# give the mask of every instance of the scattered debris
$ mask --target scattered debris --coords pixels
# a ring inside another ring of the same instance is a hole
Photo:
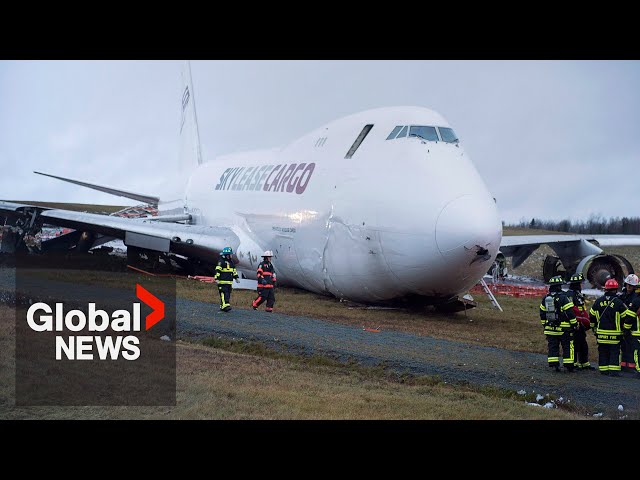
[[[526,391],[524,390],[521,390],[517,391],[517,394],[521,395],[525,395],[526,393]]]
[[[160,336],[160,340],[165,341],[171,341],[170,337],[166,335],[165,335],[161,337]]]
[[[617,410],[621,412],[625,410],[624,409],[623,405],[619,404],[621,405],[618,405]]]
[[[364,324],[362,328],[364,332],[365,331],[377,333],[380,333],[380,326],[379,326],[376,328],[370,328],[364,326]]]
[[[190,275],[186,278],[197,280],[204,283],[216,283],[214,277],[206,276],[192,276]]]
[[[526,404],[527,405],[539,407],[541,407],[543,406],[539,404],[534,402],[525,402]]]
[[[603,413],[601,412],[599,413],[594,414],[591,416],[596,417],[602,417],[603,415]]]
[[[546,408],[556,408],[556,404],[553,402],[548,402],[543,405],[545,409]]]
[[[538,402],[544,399],[544,396],[540,394],[537,394],[536,397],[536,401],[538,401]]]

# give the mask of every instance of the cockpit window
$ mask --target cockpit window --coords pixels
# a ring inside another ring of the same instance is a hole
[[[435,127],[427,126],[411,126],[410,128],[409,137],[419,137],[425,140],[430,141],[439,141],[439,139]]]
[[[410,137],[418,137],[426,141],[435,141],[433,142],[443,141],[447,143],[458,143],[459,140],[454,132],[451,128],[443,127],[421,126],[417,126],[395,126],[386,139],[389,140],[397,139],[409,136]]]
[[[451,128],[439,127],[438,127],[442,141],[449,143],[455,143],[459,142],[459,140],[454,132]]]
[[[386,140],[394,139],[398,133],[402,128],[402,126],[396,126],[389,135]]]

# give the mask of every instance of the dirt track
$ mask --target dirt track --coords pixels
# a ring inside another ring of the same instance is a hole
[[[586,407],[593,413],[600,412],[613,413],[621,403],[627,412],[640,412],[640,381],[629,376],[618,378],[605,377],[591,371],[572,374],[551,372],[546,365],[546,355],[511,351],[456,342],[392,331],[370,332],[357,328],[309,318],[257,311],[236,309],[228,313],[219,312],[217,304],[177,299],[177,335],[181,337],[204,337],[208,336],[259,341],[272,348],[306,355],[315,354],[329,355],[342,360],[355,360],[366,365],[383,365],[397,372],[424,375],[438,375],[446,382],[464,382],[553,395]],[[97,286],[75,285],[72,292],[76,300],[95,301]],[[11,275],[0,269],[0,299],[9,299],[14,291]],[[51,288],[69,292],[69,283],[51,281]]]

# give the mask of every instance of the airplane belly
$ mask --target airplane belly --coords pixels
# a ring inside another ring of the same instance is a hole
[[[447,295],[449,290],[444,284],[448,283],[444,280],[448,267],[437,248],[433,235],[422,235],[398,232],[385,232],[380,232],[381,246],[382,253],[396,282],[402,285],[407,294],[412,294],[438,297]]]
[[[383,301],[397,296],[397,284],[382,253],[379,234],[374,230],[346,225],[342,223],[332,222],[329,226],[324,258],[324,283],[327,291],[340,298],[344,297],[358,301]]]
[[[274,239],[275,248],[273,250],[275,255],[274,262],[279,277],[278,284],[304,288],[308,288],[307,282],[304,281],[303,273],[299,263],[293,237],[286,235],[277,235]]]

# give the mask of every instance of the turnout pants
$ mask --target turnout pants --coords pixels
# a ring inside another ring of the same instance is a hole
[[[637,361],[634,357],[635,347],[636,342],[633,336],[628,333],[622,336],[620,343],[621,354],[620,365],[623,369],[635,370],[637,366]]]
[[[640,357],[639,359],[640,354],[639,349],[640,351],[640,337],[636,336],[632,336],[633,348],[633,353],[635,365],[635,370],[640,373],[640,363],[639,365]]]
[[[576,357],[575,362],[575,366],[579,368],[584,368],[590,366],[589,357],[589,353],[587,339],[587,330],[581,325],[578,330],[574,334],[574,345]]]
[[[231,299],[232,285],[230,284],[218,284],[218,289],[220,296],[220,310],[227,312],[227,311],[231,310],[230,297]]]
[[[599,361],[599,370],[601,373],[612,372],[610,371],[618,372],[621,370],[620,363],[620,343],[611,344],[607,343],[598,343]]]
[[[252,306],[257,309],[262,303],[266,301],[266,312],[272,312],[275,301],[275,297],[274,288],[258,288],[257,290],[258,294],[257,298],[253,301]]]
[[[561,335],[547,335],[548,349],[548,361],[549,367],[559,367],[560,347],[562,345],[563,361],[563,366],[568,370],[573,370],[574,366],[575,358],[573,334],[569,329]]]

